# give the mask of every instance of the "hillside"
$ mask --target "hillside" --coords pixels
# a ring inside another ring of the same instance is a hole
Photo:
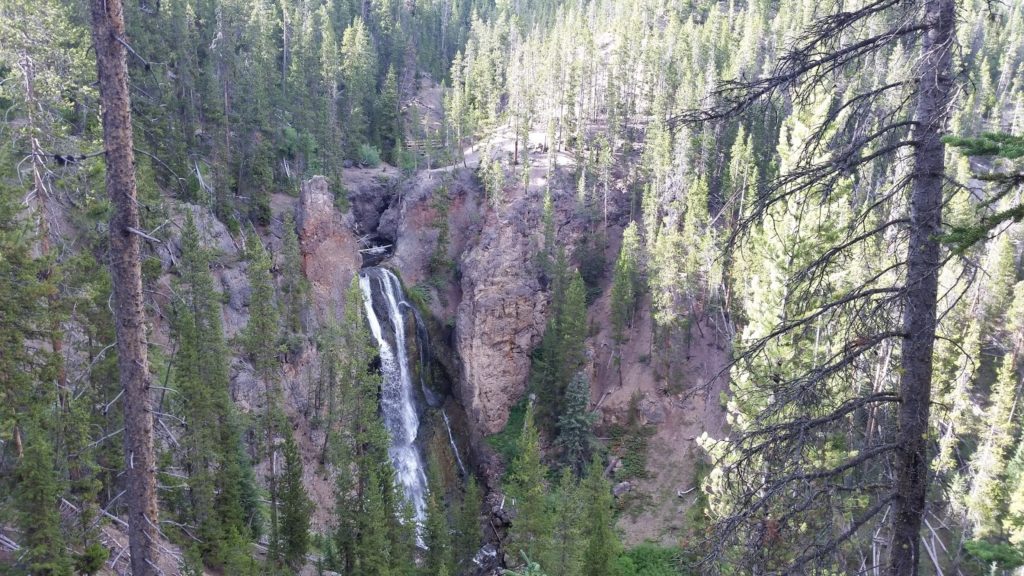
[[[14,574],[239,574],[652,576],[703,574],[1014,574],[1024,566],[1024,426],[1016,406],[1024,383],[1024,2],[752,2],[351,0],[90,0],[0,0],[0,572]]]

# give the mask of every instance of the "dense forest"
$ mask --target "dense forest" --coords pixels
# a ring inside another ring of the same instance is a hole
[[[1019,0],[687,1],[667,0],[0,0],[0,574],[185,574],[656,576],[708,574],[1006,575],[1024,573],[1024,162],[1024,3]]]

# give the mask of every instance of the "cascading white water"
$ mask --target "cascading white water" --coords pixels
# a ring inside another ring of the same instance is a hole
[[[419,416],[415,400],[407,352],[405,326],[402,308],[410,305],[405,301],[399,280],[389,271],[382,268],[367,268],[360,272],[359,278],[367,317],[374,337],[378,344],[383,382],[381,397],[381,408],[385,426],[390,436],[389,456],[396,473],[396,477],[413,509],[417,525],[421,526],[425,518],[425,498],[427,490],[427,481],[422,453],[415,444],[419,426]],[[388,334],[384,333],[384,326],[374,306],[374,295],[375,291],[385,306]],[[388,335],[393,338],[389,343]]]
[[[452,451],[456,459],[456,461],[462,475],[465,476],[466,470],[463,463],[457,446],[452,432],[450,422],[447,413],[442,409],[441,413],[448,435]]]

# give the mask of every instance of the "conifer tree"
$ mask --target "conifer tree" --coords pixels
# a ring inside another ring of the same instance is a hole
[[[1021,508],[1020,497],[1024,492],[1020,487],[1021,482],[1019,454],[1009,454],[1014,438],[1020,434],[1021,418],[1015,413],[1022,382],[1020,371],[1024,364],[1021,359],[1024,347],[1024,281],[1016,283],[1012,304],[1006,314],[1007,331],[1010,336],[1007,348],[1000,362],[989,398],[990,403],[983,420],[980,444],[971,461],[972,483],[966,501],[974,526],[974,534],[979,537],[989,537],[1001,534],[1005,528],[1010,528],[1011,538],[1020,541],[1019,512]],[[1009,518],[1003,519],[1009,509]]]
[[[388,517],[391,519],[389,540],[391,544],[390,556],[391,562],[390,570],[392,575],[416,574],[417,559],[416,558],[420,526],[416,521],[414,508],[412,502],[406,497],[403,488],[393,479],[388,483],[392,486],[391,499],[387,504],[389,509],[395,511]],[[393,471],[392,467],[388,465],[385,470]]]
[[[263,381],[265,388],[265,403],[262,423],[265,440],[266,458],[270,463],[268,478],[270,497],[270,525],[268,561],[274,564],[280,563],[284,558],[279,506],[281,494],[278,483],[277,452],[277,438],[279,425],[284,418],[281,408],[280,394],[277,383],[277,348],[279,324],[270,269],[272,265],[270,256],[254,230],[250,230],[246,238],[247,275],[250,285],[249,319],[242,336],[245,349],[257,374]]]
[[[354,550],[356,573],[371,576],[392,576],[392,560],[391,553],[393,544],[390,540],[390,527],[394,517],[394,510],[387,504],[389,499],[387,491],[393,490],[389,482],[383,482],[379,473],[371,467],[366,473],[366,487],[363,492],[363,496],[357,519],[357,539]]]
[[[289,212],[285,215],[282,226],[283,232],[280,269],[283,306],[286,317],[286,327],[293,333],[298,334],[302,331],[301,313],[309,292],[309,284],[303,272],[302,265],[302,256],[293,215]]]
[[[0,253],[0,317],[4,324],[0,334],[0,436],[5,446],[9,445],[15,459],[24,455],[26,429],[40,423],[34,418],[40,406],[50,406],[54,400],[49,386],[40,386],[39,382],[52,378],[54,359],[45,351],[34,351],[27,344],[49,324],[46,304],[55,290],[54,278],[45,274],[49,266],[45,260],[33,257],[32,250],[37,238],[31,231],[30,222],[24,222],[20,216],[22,209],[18,192],[8,186],[7,182],[12,176],[6,168],[12,165],[6,147],[0,149]]]
[[[428,461],[428,487],[426,517],[426,521],[424,529],[424,543],[427,549],[426,559],[424,564],[425,574],[431,576],[439,574],[454,574],[453,550],[447,512],[444,501],[444,484],[436,457],[432,455]]]
[[[279,322],[277,307],[274,301],[274,291],[271,274],[272,261],[269,254],[254,230],[250,230],[246,240],[246,255],[248,262],[247,276],[251,290],[249,309],[249,321],[245,328],[243,339],[245,348],[256,371],[269,387],[274,378],[278,362],[277,353]]]
[[[581,371],[574,376],[566,391],[563,411],[558,420],[559,435],[556,442],[562,450],[562,459],[566,466],[578,476],[582,476],[590,459],[593,446],[596,442],[592,428],[596,416],[589,411],[590,395],[589,378]]]
[[[342,63],[342,77],[346,87],[346,137],[350,155],[355,159],[360,145],[367,144],[369,140],[369,125],[373,112],[373,100],[375,81],[376,57],[364,19],[358,18],[344,32],[341,43]]]
[[[296,567],[303,561],[309,545],[309,530],[312,505],[307,495],[303,482],[303,465],[301,455],[291,432],[286,432],[283,450],[284,468],[280,483],[281,526],[280,531],[282,543],[283,555],[287,563]]]
[[[379,96],[376,103],[377,139],[380,147],[384,154],[385,160],[393,164],[397,163],[397,158],[400,151],[397,147],[401,140],[401,128],[399,112],[399,99],[397,77],[393,64],[387,70]]]
[[[220,565],[237,556],[237,550],[253,532],[250,520],[254,514],[255,501],[249,464],[240,448],[241,438],[233,404],[229,395],[229,376],[219,300],[209,271],[210,253],[201,246],[199,233],[190,210],[181,236],[180,291],[184,300],[177,306],[174,330],[179,345],[174,375],[186,424],[181,440],[184,462],[189,478],[187,518],[196,523],[204,544],[202,552],[206,560]]]
[[[508,493],[515,501],[516,516],[509,530],[505,549],[514,555],[523,553],[542,564],[547,564],[553,554],[551,543],[552,531],[552,520],[549,508],[546,484],[547,467],[541,462],[539,435],[534,423],[534,411],[531,403],[527,408],[522,431],[517,443],[517,454],[510,467],[508,489]]]
[[[619,255],[615,265],[611,295],[612,320],[615,339],[620,343],[625,339],[624,330],[632,325],[634,314],[640,294],[640,243],[635,221],[630,223],[624,230]]]
[[[564,304],[559,311],[558,327],[560,363],[557,384],[557,414],[563,413],[564,401],[566,389],[573,378],[586,361],[585,346],[588,324],[587,319],[586,288],[579,271],[574,271],[566,292]]]
[[[585,515],[585,506],[577,475],[567,468],[562,473],[553,495],[554,500],[553,545],[555,550],[554,563],[546,569],[551,573],[566,576],[582,576],[584,551],[583,530],[589,520]]]
[[[127,63],[124,12],[121,0],[94,0],[89,3],[102,113],[106,190],[113,207],[108,228],[110,262],[114,290],[113,307],[116,320],[119,374],[124,394],[123,410],[128,501],[130,512],[129,546],[133,573],[137,576],[150,576],[158,556],[157,547],[158,516],[153,437],[153,420],[141,267],[141,238],[132,231],[140,228],[140,212],[135,168],[134,143]]]
[[[24,431],[24,453],[16,469],[17,480],[13,494],[17,509],[17,523],[21,533],[24,552],[23,561],[29,568],[30,573],[51,576],[68,576],[72,574],[71,565],[65,549],[65,542],[61,527],[60,502],[62,490],[53,465],[55,459],[51,442],[42,428],[32,423]]]
[[[978,221],[953,227],[945,236],[945,240],[961,252],[987,237],[989,233],[1007,222],[1019,222],[1024,216],[1024,204],[1018,200],[1000,207],[1001,202],[1012,195],[1024,182],[1024,136],[1001,133],[987,133],[977,138],[963,137],[948,137],[944,140],[968,157],[986,157],[1005,161],[1009,166],[976,176],[993,184],[993,193],[980,204]]]
[[[470,474],[465,484],[465,489],[455,515],[455,536],[453,549],[455,560],[459,570],[453,570],[453,574],[469,568],[484,539],[480,521],[480,509],[482,502],[482,498],[479,486],[474,475]]]
[[[621,548],[621,544],[614,528],[613,501],[610,485],[605,478],[601,461],[596,456],[590,464],[582,489],[586,506],[586,521],[584,529],[585,548],[584,555],[584,573],[590,576],[613,576],[615,572],[615,562]]]

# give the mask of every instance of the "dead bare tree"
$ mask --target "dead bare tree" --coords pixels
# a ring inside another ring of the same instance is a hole
[[[113,206],[109,228],[110,264],[114,288],[114,307],[120,380],[124,391],[125,453],[129,516],[128,521],[132,573],[136,576],[157,575],[158,525],[152,408],[140,260],[141,239],[134,231],[140,230],[126,56],[125,27],[121,0],[90,0],[91,16],[101,101],[106,165],[106,187]]]
[[[771,208],[795,211],[798,220],[842,181],[854,180],[853,212],[842,238],[827,246],[788,279],[786,303],[781,322],[765,336],[739,345],[732,368],[754,380],[765,409],[736,431],[721,449],[719,489],[727,490],[731,510],[714,529],[707,565],[742,562],[756,574],[811,574],[820,566],[842,566],[844,549],[861,543],[870,549],[873,529],[884,524],[888,531],[888,574],[901,576],[918,574],[920,534],[929,480],[929,426],[933,347],[938,316],[938,273],[947,258],[940,245],[945,174],[943,134],[955,88],[951,59],[955,41],[956,14],[953,0],[868,0],[853,10],[840,3],[834,12],[812,22],[763,79],[728,81],[717,87],[706,106],[672,120],[696,124],[731,120],[760,108],[807,102],[823,94],[840,94],[805,141],[795,165],[762,188],[752,209],[738,218],[730,249],[757,225],[770,225]],[[919,52],[908,77],[877,85],[859,86],[854,71],[898,46],[916,46]],[[785,339],[820,337],[841,344],[825,346],[809,365],[778,371],[772,346]],[[829,276],[864,252],[860,247],[873,243],[888,253],[857,286],[836,293]],[[870,178],[869,169],[907,159],[913,167],[883,186]],[[829,449],[838,438],[856,441],[848,450]]]

